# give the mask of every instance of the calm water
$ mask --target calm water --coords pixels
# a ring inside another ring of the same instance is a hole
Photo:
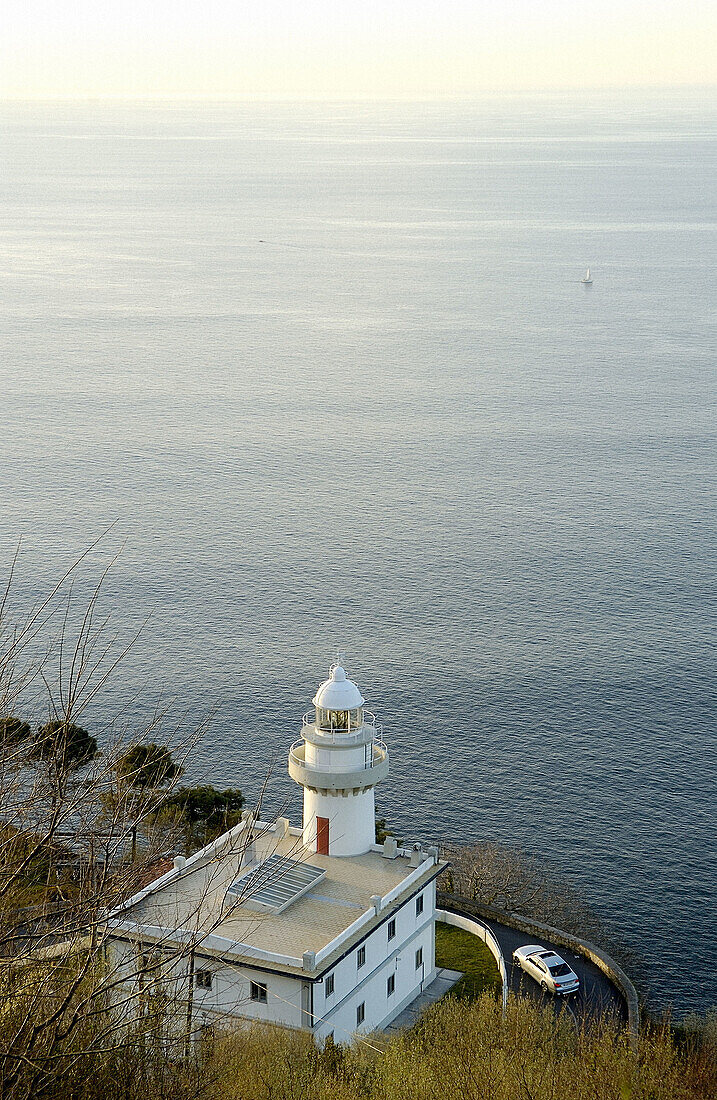
[[[527,96],[460,104],[350,104],[5,106],[0,113],[2,152],[1,558],[25,536],[15,607],[35,596],[110,522],[106,554],[127,543],[106,587],[105,604],[122,639],[150,616],[141,638],[92,718],[98,724],[121,703],[129,715],[144,713],[163,693],[183,729],[212,709],[215,720],[194,752],[187,778],[256,791],[276,755],[267,801],[298,816],[301,799],[285,773],[285,751],[338,644],[383,724],[394,767],[378,796],[380,812],[409,837],[494,838],[539,852],[569,874],[645,958],[657,1002],[684,1011],[717,1003],[714,945],[715,707],[713,667],[715,532],[715,96],[703,93],[591,96],[588,100]],[[592,290],[578,283],[588,263],[595,274]]]

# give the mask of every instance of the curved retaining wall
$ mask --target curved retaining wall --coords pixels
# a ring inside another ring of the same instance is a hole
[[[456,913],[446,910],[436,909],[436,919],[453,927],[457,927],[474,935],[487,945],[496,962],[500,975],[502,987],[502,1003],[504,1013],[507,1006],[508,990],[507,969],[501,948],[491,929],[481,921]]]
[[[640,1013],[637,993],[633,984],[622,969],[608,954],[589,942],[578,938],[569,933],[546,924],[519,914],[505,912],[453,894],[438,893],[437,898],[442,904],[448,904],[502,923],[531,935],[536,934],[541,935],[586,957],[598,967],[609,979],[622,995],[627,1006],[628,1022],[632,1044],[636,1045],[639,1034]]]

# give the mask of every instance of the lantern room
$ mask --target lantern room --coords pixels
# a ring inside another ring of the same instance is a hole
[[[329,678],[321,684],[313,700],[316,711],[315,725],[317,731],[347,733],[360,728],[364,724],[363,706],[365,702],[357,685],[347,677],[345,670],[339,663],[330,668]]]

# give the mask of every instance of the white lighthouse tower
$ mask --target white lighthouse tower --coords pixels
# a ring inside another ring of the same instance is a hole
[[[374,716],[364,710],[364,700],[357,685],[348,678],[342,664],[336,663],[329,671],[329,678],[321,684],[313,700],[315,710],[304,715],[302,738],[291,747],[289,755],[289,774],[304,790],[303,813],[303,844],[309,851],[330,856],[354,856],[368,852],[375,841],[375,785],[388,774],[389,763],[387,747],[378,739]]]

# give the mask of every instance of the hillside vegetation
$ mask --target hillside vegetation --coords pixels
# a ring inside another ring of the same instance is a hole
[[[216,1038],[205,1045],[199,1057],[173,1060],[161,1043],[143,1041],[140,1034],[120,1049],[90,1051],[89,1035],[84,1035],[85,1052],[62,1067],[62,1088],[46,1076],[41,1091],[30,1094],[72,1100],[267,1100],[567,1100],[707,1100],[717,1094],[717,1073],[706,1046],[678,1048],[667,1026],[643,1035],[638,1055],[631,1052],[625,1031],[609,1025],[577,1036],[571,1019],[523,999],[512,999],[505,1020],[492,995],[485,994],[475,1002],[449,997],[430,1009],[413,1030],[388,1040],[371,1034],[345,1047],[329,1044],[320,1053],[308,1035],[254,1025]],[[17,1079],[12,1095],[22,1095],[22,1081]]]
[[[717,1078],[706,1051],[680,1054],[666,1028],[643,1037],[639,1056],[631,1053],[625,1032],[611,1026],[578,1036],[568,1015],[562,1018],[524,999],[512,1000],[505,1020],[493,997],[486,993],[476,1002],[447,998],[425,1014],[417,1028],[390,1041],[380,1053],[374,1037],[347,1050],[331,1048],[318,1055],[307,1042],[284,1033],[253,1031],[218,1042],[210,1062],[211,1100],[269,1100],[274,1097],[313,1100],[545,1100],[689,1100],[717,1095]]]

